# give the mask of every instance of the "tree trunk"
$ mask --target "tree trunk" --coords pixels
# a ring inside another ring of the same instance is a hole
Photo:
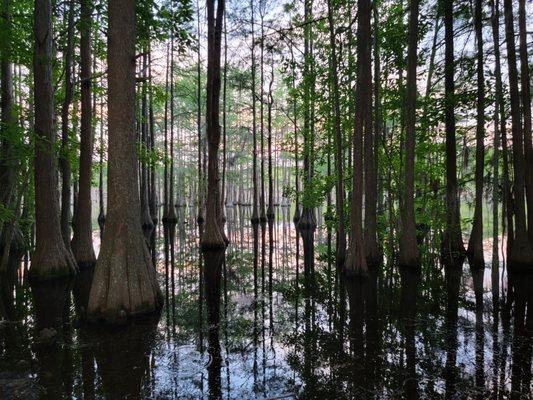
[[[380,250],[378,244],[377,235],[377,166],[375,156],[375,142],[372,121],[372,61],[371,57],[372,51],[372,41],[369,27],[369,39],[364,43],[365,47],[365,62],[362,67],[364,70],[363,75],[369,83],[365,100],[366,105],[363,112],[364,126],[364,163],[365,185],[365,194],[364,198],[365,202],[364,211],[365,209],[364,230],[365,254],[368,267],[377,268],[381,262]],[[370,27],[371,12],[370,8],[368,20]]]
[[[445,47],[445,115],[446,147],[446,228],[443,239],[442,248],[442,256],[445,266],[455,268],[461,268],[464,260],[465,254],[464,244],[462,238],[460,219],[460,214],[457,175],[456,132],[454,108],[455,110],[455,92],[454,71],[455,67],[454,56],[453,8],[453,0],[444,0]]]
[[[500,182],[499,175],[499,159],[500,153],[499,149],[500,143],[500,115],[501,89],[501,77],[497,75],[496,90],[494,105],[494,138],[492,166],[493,166],[493,183],[492,190],[493,212],[493,231],[491,281],[492,286],[493,306],[493,315],[499,316],[499,269],[500,265],[499,254],[499,217],[498,204],[500,199],[499,192],[499,186]],[[491,0],[491,19],[495,59],[495,74],[500,72],[499,30],[499,0]]]
[[[59,164],[61,171],[62,180],[61,197],[61,228],[64,241],[67,248],[70,246],[71,232],[71,202],[72,198],[71,185],[71,169],[69,157],[70,144],[69,143],[69,109],[72,102],[73,95],[72,68],[74,37],[75,0],[70,0],[67,21],[67,41],[65,51],[65,90],[61,113],[61,151],[62,155],[59,160]]]
[[[295,186],[295,208],[293,218],[293,222],[296,228],[299,220],[301,216],[300,208],[299,189],[300,191],[299,178],[299,167],[298,128],[297,117],[298,119],[296,96],[292,100],[293,131],[294,141],[294,158],[295,156],[294,164]],[[296,71],[295,66],[294,53],[292,45],[290,46],[291,58],[291,69],[292,75],[291,84],[293,92],[295,94],[296,86]],[[297,247],[298,245],[298,236],[297,234]]]
[[[158,219],[157,206],[157,200],[156,191],[157,187],[156,182],[156,167],[155,163],[150,164],[149,177],[149,209],[153,227],[150,239],[150,243],[152,258],[152,262],[155,266],[157,262],[157,255],[158,249],[156,248],[157,230]],[[153,101],[154,95],[153,91],[152,66],[152,53],[150,47],[149,51],[148,66],[149,71],[148,75],[149,83],[149,129],[149,149],[152,153],[156,151],[155,126]]]
[[[337,54],[333,16],[332,0],[328,0],[328,16],[330,45],[331,49],[330,63],[330,75],[332,90],[333,111],[334,115],[335,145],[335,163],[337,172],[336,187],[336,211],[338,222],[336,236],[336,262],[337,272],[341,271],[345,261],[346,253],[346,237],[345,226],[344,203],[344,181],[343,166],[344,144],[341,123],[340,101]]]
[[[144,235],[149,244],[154,226],[150,212],[149,185],[149,175],[150,161],[145,160],[140,164],[141,172],[141,179],[140,183],[141,191],[141,223]],[[150,149],[149,138],[148,92],[148,78],[147,71],[149,67],[148,64],[148,49],[144,49],[143,53],[142,74],[143,80],[141,88],[141,119],[140,123],[141,131],[141,139],[143,147],[147,152]]]
[[[310,197],[311,193],[313,173],[314,125],[314,101],[315,79],[314,72],[312,24],[311,25],[312,17],[313,0],[305,0],[305,21],[307,22],[304,29],[304,69],[303,73],[304,87],[303,101],[304,115],[304,127],[303,131],[304,143],[303,153],[304,157],[304,197],[302,213],[301,217],[298,222],[298,229],[302,237],[304,253],[304,269],[306,280],[306,284],[310,283],[307,278],[311,278],[311,273],[314,269],[314,232],[316,229],[316,222],[312,205],[313,199]]]
[[[207,124],[206,131],[208,142],[208,191],[207,195],[205,229],[201,240],[202,248],[205,250],[225,248],[226,242],[220,216],[220,182],[218,161],[218,153],[220,141],[220,124],[219,120],[221,80],[220,76],[221,68],[221,46],[224,6],[225,0],[218,0],[215,19],[215,0],[207,0],[208,37],[208,57],[206,120]]]
[[[268,171],[268,207],[266,212],[266,216],[269,224],[270,232],[275,218],[274,205],[274,189],[273,174],[272,151],[272,114],[274,103],[273,91],[274,77],[274,63],[273,56],[271,53],[272,60],[271,71],[271,75],[269,84],[268,101]],[[270,236],[270,240],[272,241],[272,236]]]
[[[200,36],[200,12],[199,1],[197,0],[197,32],[198,36],[197,55],[197,100],[197,129],[198,151],[197,157],[198,169],[198,210],[197,221],[199,228],[200,236],[202,233],[202,226],[204,222],[204,185],[202,167],[202,148],[201,115],[202,111],[201,102],[201,59]]]
[[[358,0],[357,56],[357,76],[356,85],[354,137],[353,142],[354,149],[353,156],[353,185],[351,197],[350,226],[351,233],[345,268],[348,275],[361,276],[367,276],[368,272],[365,249],[363,244],[362,217],[363,175],[363,140],[365,107],[370,107],[370,80],[364,75],[368,68],[363,64],[370,63],[369,54],[365,47],[370,45],[371,37],[370,23],[371,11],[371,5],[369,0]]]
[[[262,231],[265,232],[265,224],[267,220],[265,212],[265,157],[264,144],[265,140],[264,123],[264,49],[264,9],[263,11],[264,1],[259,1],[260,9],[261,29],[260,52],[260,91],[259,95],[260,103],[260,190],[261,190],[259,202],[259,209],[260,221],[262,225]]]
[[[91,33],[92,9],[91,0],[81,0],[81,19],[80,24],[81,38],[80,45],[81,67],[81,130],[79,180],[79,189],[78,202],[74,217],[74,232],[71,245],[74,256],[80,268],[93,267],[96,262],[92,239],[92,213],[91,190],[93,142],[92,116],[91,73]]]
[[[483,57],[482,14],[482,0],[476,0],[474,20],[477,46],[477,115],[476,138],[475,195],[475,203],[474,218],[467,253],[471,269],[476,270],[483,270],[485,266],[483,251],[483,215],[482,211],[483,203],[483,178],[485,150],[484,151],[485,121],[485,95],[483,65],[484,61]]]
[[[530,91],[531,83],[529,71],[528,51],[527,50],[528,45],[526,19],[526,11],[525,0],[519,0],[519,20],[520,62],[521,92],[523,123],[524,146],[525,156],[525,183],[527,203],[527,215],[528,233],[530,241],[533,246],[533,154],[532,133],[531,96]]]
[[[415,167],[416,127],[416,110],[417,88],[416,80],[417,62],[418,24],[419,5],[418,0],[410,0],[409,38],[407,64],[406,100],[405,111],[406,139],[405,180],[404,197],[402,211],[402,220],[403,229],[401,237],[399,257],[400,265],[418,269],[420,266],[420,254],[417,246],[414,199]]]
[[[104,98],[101,94],[100,105],[100,132],[99,155],[99,185],[98,189],[99,197],[99,213],[97,218],[100,230],[100,241],[102,240],[105,223],[105,215],[103,181],[103,172],[104,168],[103,164],[104,152],[104,148],[105,148],[103,136],[104,128],[104,117],[103,110],[104,102]],[[103,88],[103,83],[101,79],[101,85]]]
[[[29,274],[30,280],[34,282],[74,275],[77,271],[77,266],[72,255],[65,245],[62,237],[59,214],[59,205],[57,189],[56,158],[54,154],[55,136],[53,120],[52,55],[52,9],[50,0],[35,0],[34,17],[34,30],[35,46],[33,63],[34,71],[35,140],[35,159],[34,163],[36,236],[35,249]]]
[[[250,1],[251,12],[251,38],[252,42],[251,49],[251,74],[252,116],[252,124],[253,146],[253,161],[252,170],[253,192],[253,198],[251,222],[255,224],[259,223],[258,185],[257,180],[257,141],[256,118],[256,76],[255,53],[255,45],[254,4],[253,0]]]
[[[524,173],[525,168],[524,153],[524,143],[521,122],[520,100],[518,84],[515,41],[513,21],[512,0],[504,0],[504,7],[506,34],[509,78],[509,86],[511,109],[511,119],[513,146],[514,192],[515,196],[514,206],[516,233],[508,256],[509,268],[529,270],[533,267],[533,251],[527,235],[525,202],[524,197],[525,178]]]
[[[109,161],[108,184],[108,215],[100,253],[95,270],[88,308],[88,316],[92,319],[103,319],[110,322],[141,314],[156,312],[162,304],[162,297],[156,279],[156,274],[142,230],[140,219],[140,208],[135,133],[135,0],[109,0],[108,5],[109,22],[108,37],[108,83]]]

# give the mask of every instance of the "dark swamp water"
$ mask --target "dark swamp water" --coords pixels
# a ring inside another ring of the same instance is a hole
[[[255,229],[250,225],[249,208],[227,207],[227,229],[231,243],[225,253],[199,257],[197,227],[192,214],[181,208],[176,234],[174,267],[166,272],[163,251],[158,258],[160,284],[167,301],[160,316],[113,329],[82,326],[77,316],[88,294],[89,276],[82,274],[74,283],[59,283],[51,289],[29,288],[20,278],[14,287],[2,287],[3,313],[12,317],[0,323],[0,399],[329,399],[441,399],[531,399],[531,341],[532,307],[527,306],[533,287],[530,277],[514,277],[510,287],[506,273],[502,273],[501,312],[495,312],[490,280],[491,270],[487,267],[484,279],[472,276],[466,263],[461,272],[446,275],[438,264],[438,253],[431,249],[431,236],[426,237],[422,274],[402,271],[386,259],[379,273],[363,281],[344,281],[336,278],[334,263],[325,256],[328,250],[328,230],[320,229],[315,232],[315,268],[306,268],[289,207],[279,207],[274,226]],[[157,240],[163,249],[163,238]],[[201,281],[201,271],[207,272]]]

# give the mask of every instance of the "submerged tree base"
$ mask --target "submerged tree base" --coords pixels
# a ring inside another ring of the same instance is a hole
[[[28,278],[31,283],[36,283],[71,277],[75,276],[78,271],[78,267],[71,252],[66,249],[63,241],[50,241],[48,244],[38,247],[31,258],[31,266],[28,273]]]

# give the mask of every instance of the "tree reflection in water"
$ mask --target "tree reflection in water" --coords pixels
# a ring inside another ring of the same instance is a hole
[[[78,281],[32,288],[18,278],[13,284],[4,282],[1,308],[0,339],[0,393],[10,399],[17,389],[25,398],[84,399],[311,398],[357,399],[362,398],[463,398],[530,399],[531,381],[532,281],[526,276],[504,276],[500,298],[501,309],[493,310],[490,279],[481,279],[465,265],[463,270],[441,271],[432,257],[426,256],[420,272],[397,269],[394,260],[388,260],[363,280],[347,280],[341,275],[329,276],[325,230],[316,230],[314,267],[303,256],[303,245],[297,253],[295,228],[289,207],[278,207],[274,223],[263,230],[250,224],[250,207],[238,206],[226,211],[230,244],[224,253],[204,252],[200,260],[195,221],[187,216],[185,208],[179,212],[175,249],[175,294],[170,277],[164,318],[112,328],[84,326],[83,317],[91,271],[78,275]],[[157,268],[162,288],[166,286],[163,240]],[[158,237],[164,232],[160,223]],[[12,382],[21,382],[13,389]]]

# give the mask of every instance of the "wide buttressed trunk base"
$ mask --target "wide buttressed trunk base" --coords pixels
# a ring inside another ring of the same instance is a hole
[[[62,239],[54,240],[52,239],[37,246],[31,258],[31,266],[28,273],[28,278],[31,283],[43,282],[57,279],[61,279],[75,276],[78,271],[78,267],[72,253],[66,247]]]
[[[112,324],[121,323],[131,317],[159,312],[163,304],[163,297],[157,282],[156,272],[151,261],[151,256],[139,226],[132,223],[122,223],[112,226],[110,222],[106,228],[100,254],[95,268],[87,312],[87,319],[92,322],[101,321]]]
[[[527,235],[516,235],[511,245],[508,257],[508,262],[509,270],[518,273],[524,273],[533,274],[533,249],[528,239]]]

